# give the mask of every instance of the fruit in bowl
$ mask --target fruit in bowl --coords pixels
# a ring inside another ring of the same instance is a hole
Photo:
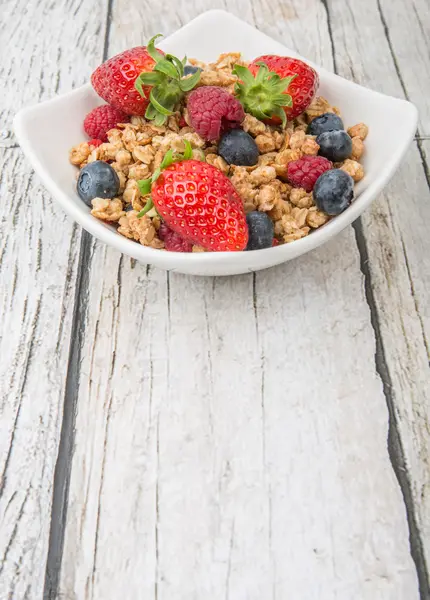
[[[319,76],[306,62],[289,56],[262,55],[249,63],[237,52],[221,54],[214,63],[182,59],[156,49],[157,35],[144,47],[133,48],[111,58],[96,69],[91,78],[94,91],[108,103],[92,110],[85,118],[83,126],[90,139],[70,149],[70,161],[80,169],[77,190],[81,200],[91,207],[93,216],[116,227],[119,234],[151,248],[177,252],[235,252],[261,250],[293,242],[306,237],[349,207],[354,197],[354,184],[364,178],[364,169],[360,162],[368,129],[362,122],[346,129],[338,109],[318,94]]]

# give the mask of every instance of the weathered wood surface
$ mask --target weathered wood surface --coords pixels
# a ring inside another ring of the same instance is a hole
[[[42,597],[49,537],[52,491],[66,388],[66,380],[80,238],[80,229],[68,219],[41,187],[10,135],[12,117],[17,108],[29,102],[34,102],[83,83],[92,70],[84,57],[88,54],[101,57],[103,49],[103,9],[99,6],[78,1],[51,3],[43,0],[31,3],[17,0],[2,4],[0,26],[0,79],[2,83],[0,119],[0,207],[1,221],[0,258],[0,599],[5,600],[37,599]]]
[[[317,62],[361,83],[415,101],[421,110],[419,138],[387,191],[358,224],[315,253],[267,272],[230,279],[190,278],[149,269],[85,237],[79,277],[80,291],[75,303],[69,376],[66,382],[80,234],[33,183],[30,170],[13,147],[4,151],[3,187],[16,180],[17,192],[2,193],[8,243],[1,278],[8,286],[1,357],[2,384],[0,459],[7,469],[0,502],[0,598],[41,598],[48,559],[45,598],[90,599],[231,599],[291,598],[430,599],[426,564],[430,552],[429,441],[429,306],[428,167],[430,148],[428,61],[429,8],[425,0],[368,0],[360,2],[333,0],[178,2],[173,11],[153,11],[154,3],[116,0],[98,5],[36,3],[24,10],[13,35],[16,58],[0,58],[0,66],[14,74],[7,98],[6,130],[16,105],[17,65],[28,82],[19,98],[49,97],[58,84],[63,91],[85,80],[103,53],[105,26],[109,27],[105,50],[109,54],[139,43],[158,31],[169,34],[207,8],[225,8]],[[55,485],[53,479],[64,398],[66,405]],[[27,381],[23,393],[9,381]],[[14,224],[10,204],[20,205]],[[24,198],[31,194],[31,219]],[[14,271],[20,274],[12,297]],[[55,487],[52,523],[49,514]],[[71,464],[70,440],[75,445]]]
[[[430,217],[430,182],[428,164],[424,151],[427,141],[418,140],[413,146],[396,176],[378,201],[364,215],[362,221],[362,251],[368,263],[370,300],[374,307],[374,320],[381,337],[378,355],[379,368],[385,379],[385,393],[391,410],[392,432],[398,431],[399,441],[390,440],[399,462],[398,471],[406,498],[411,507],[409,518],[412,531],[419,530],[422,544],[413,545],[413,550],[423,569],[430,564],[430,405],[429,360],[430,320],[429,299],[430,271],[426,265],[430,252],[430,243],[426,225]],[[429,4],[415,0],[408,2],[382,0],[364,3],[348,2],[343,8],[341,2],[328,2],[337,71],[343,76],[353,78],[359,83],[399,97],[405,96],[415,101],[420,109],[420,137],[427,137],[430,133],[428,93],[416,94],[419,68],[428,69],[428,42],[424,30],[430,27]],[[374,40],[378,40],[376,61]],[[430,598],[430,590],[426,584],[426,592]]]

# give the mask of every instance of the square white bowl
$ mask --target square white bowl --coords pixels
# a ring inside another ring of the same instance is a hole
[[[355,187],[356,199],[348,209],[308,236],[292,243],[264,250],[248,252],[194,253],[185,254],[157,250],[145,247],[118,234],[113,226],[105,224],[92,216],[88,207],[81,201],[76,192],[76,169],[68,161],[68,149],[86,138],[82,125],[85,115],[102,102],[89,84],[64,95],[23,110],[15,118],[15,131],[21,147],[45,186],[68,214],[93,235],[122,252],[144,263],[183,273],[203,275],[230,275],[256,271],[282,263],[316,248],[331,238],[355,220],[381,191],[393,175],[413,138],[417,127],[418,114],[414,104],[369,90],[329,72],[307,61],[319,72],[321,83],[319,93],[340,109],[346,127],[364,121],[371,129],[366,142],[366,152],[363,161],[366,173],[365,178]],[[162,42],[159,47],[180,56],[185,55],[208,61],[215,60],[220,53],[240,50],[248,60],[263,54],[301,56],[225,11],[211,10],[201,15]]]

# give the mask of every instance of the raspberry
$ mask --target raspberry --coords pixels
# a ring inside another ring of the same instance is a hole
[[[167,224],[163,222],[160,226],[158,233],[160,239],[164,241],[165,245],[165,249],[169,251],[182,252],[192,252],[192,245],[184,239],[177,233],[170,229]]]
[[[202,138],[209,141],[217,140],[221,134],[230,129],[237,128],[243,120],[245,115],[242,105],[237,99],[222,88],[213,86],[203,86],[196,89],[189,95],[187,106],[191,125]]]
[[[107,142],[107,132],[119,123],[127,123],[131,118],[124,113],[109,105],[103,105],[94,109],[85,117],[84,124],[84,129],[88,136],[102,141],[103,142]]]
[[[289,162],[287,166],[287,175],[289,182],[293,184],[296,187],[304,188],[308,193],[312,191],[317,180],[324,172],[332,169],[332,163],[324,157],[318,156],[305,156],[297,160]]]
[[[91,146],[96,147],[100,146],[103,142],[99,139],[93,139],[88,142],[88,144]]]

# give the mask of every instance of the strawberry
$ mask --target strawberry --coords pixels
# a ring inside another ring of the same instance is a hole
[[[141,194],[148,197],[145,207],[138,215],[139,218],[155,207],[169,229],[176,233],[186,242],[198,245],[213,251],[237,251],[246,249],[248,238],[248,230],[242,200],[228,177],[218,169],[202,161],[192,160],[192,146],[185,140],[185,151],[183,155],[174,155],[173,150],[167,152],[160,166],[154,173],[151,178],[137,182]]]
[[[169,227],[188,241],[213,251],[237,251],[244,250],[248,241],[248,233],[242,200],[227,176],[218,169],[204,162],[193,160],[187,160],[174,163],[165,169],[152,186],[152,200],[157,210]]]
[[[188,77],[184,77],[184,66],[186,59],[181,60],[169,54],[165,55],[159,50],[155,48],[156,35],[150,40],[147,46],[133,48],[111,58],[98,67],[91,76],[91,82],[97,94],[113,107],[129,115],[143,115],[149,120],[153,120],[156,125],[162,125],[174,111],[186,92],[190,91],[197,83],[200,77],[200,71]]]
[[[241,80],[235,87],[235,92],[245,109],[259,119],[271,123],[286,123],[286,118],[293,119],[303,113],[310,104],[317,91],[319,83],[319,76],[314,69],[302,61],[294,58],[271,55],[265,55],[253,60],[248,69],[237,64],[233,71]]]

